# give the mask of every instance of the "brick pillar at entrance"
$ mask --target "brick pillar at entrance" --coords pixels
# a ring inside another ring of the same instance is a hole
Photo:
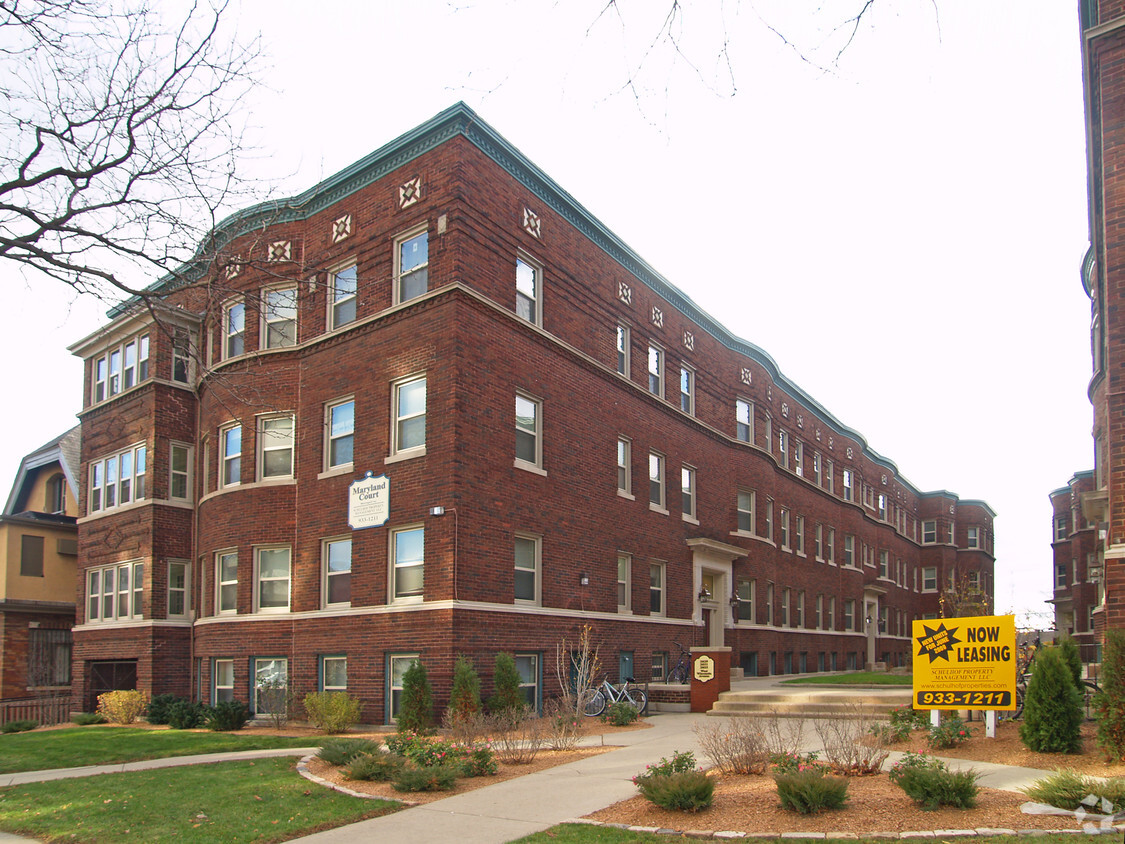
[[[729,691],[731,687],[731,647],[691,647],[691,684],[690,699],[692,712],[707,712],[713,707],[721,692]]]

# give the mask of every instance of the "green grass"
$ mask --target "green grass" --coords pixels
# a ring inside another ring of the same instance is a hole
[[[319,740],[316,736],[301,738],[171,730],[158,730],[124,727],[82,727],[0,735],[0,773],[5,773],[118,763],[176,756],[230,751],[315,746]]]
[[[852,672],[843,674],[827,675],[817,675],[782,681],[783,684],[804,685],[875,685],[912,686],[912,675],[895,675],[879,672]]]
[[[582,824],[565,824],[516,840],[511,844],[667,844],[669,840],[680,840],[678,836],[661,835],[649,833],[633,832],[616,828],[594,826]],[[1031,835],[1003,835],[988,838],[989,844],[1043,844],[1044,840],[1055,840]],[[862,837],[858,839],[822,839],[816,844],[878,844],[878,839],[866,839]],[[755,839],[755,844],[792,844],[792,839],[770,838]],[[685,827],[699,827],[698,821],[691,824],[685,822]],[[691,816],[692,818],[705,817],[705,815]]]
[[[77,844],[114,841],[158,842],[275,842],[393,811],[398,803],[350,797],[306,781],[295,772],[292,759],[272,758],[259,760],[218,763],[31,784],[0,789],[0,830],[52,841],[65,840]]]

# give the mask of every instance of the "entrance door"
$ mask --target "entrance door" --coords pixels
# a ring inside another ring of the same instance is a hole
[[[131,661],[97,661],[88,663],[88,676],[86,709],[91,712],[97,710],[97,696],[110,691],[137,689],[137,665],[136,660]]]

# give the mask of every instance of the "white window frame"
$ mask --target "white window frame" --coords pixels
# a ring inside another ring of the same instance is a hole
[[[347,671],[347,655],[333,654],[320,656],[320,661],[318,683],[321,692],[346,692],[348,688]],[[329,683],[330,663],[333,667],[333,674],[341,669],[336,666],[342,665],[343,683]]]
[[[744,489],[738,489],[736,495],[736,532],[751,535],[756,535],[756,522],[755,503],[756,494],[754,490]],[[743,521],[748,522],[748,529],[743,527]],[[748,508],[744,508],[743,504],[748,504]]]
[[[192,337],[186,329],[176,328],[171,341],[171,377],[173,381],[187,384],[191,382],[193,373]]]
[[[938,570],[936,566],[924,566],[922,569],[922,593],[932,593],[938,591]]]
[[[149,350],[150,346],[149,333],[133,335],[91,357],[91,404],[98,404],[124,392],[148,380],[151,372],[149,364]]]
[[[794,471],[796,475],[803,477],[804,469],[804,449],[803,442],[797,441],[793,443],[794,466]]]
[[[784,507],[779,507],[778,512],[778,534],[780,547],[784,550],[791,550],[790,545],[790,512],[788,508]]]
[[[426,454],[426,428],[428,408],[428,390],[427,377],[423,375],[414,375],[394,382],[391,386],[391,456],[402,458],[420,456]],[[404,413],[403,390],[409,390],[408,398],[416,398],[419,385],[421,389],[421,410],[410,408]],[[414,441],[414,431],[419,420],[421,420],[422,439],[421,443]],[[406,431],[412,434],[409,444],[404,443]]]
[[[516,468],[527,469],[541,473],[543,469],[543,439],[542,435],[543,417],[543,405],[542,401],[524,392],[516,391],[514,400],[515,410],[515,455],[514,464]],[[521,403],[525,412],[529,408],[533,413],[530,426],[526,423],[527,415],[521,415]],[[530,440],[532,448],[529,460],[527,445]]]
[[[238,610],[239,555],[237,549],[224,549],[215,553],[215,575],[214,579],[215,585],[214,599],[216,615],[230,615],[237,614]],[[223,579],[224,563],[232,563],[234,578]],[[224,606],[223,596],[224,590],[229,587],[228,593],[232,593],[232,606]]]
[[[667,613],[667,598],[666,563],[651,563],[649,567],[649,614],[653,616],[666,617]],[[659,604],[658,609],[653,609],[654,604]]]
[[[179,442],[171,442],[169,449],[169,482],[168,495],[170,500],[192,501],[194,488],[193,481],[194,456],[192,446]],[[183,469],[177,468],[177,453],[183,454]],[[180,479],[183,491],[183,495],[177,494],[177,479]]]
[[[814,559],[819,562],[824,562],[824,531],[822,523],[817,523],[815,527],[815,537],[814,535],[815,550]]]
[[[824,629],[824,597],[823,593],[816,594],[815,611],[816,630],[820,630]]]
[[[796,514],[794,518],[793,550],[799,555],[805,556],[804,543],[804,535],[805,519],[803,515]]]
[[[967,548],[972,549],[980,549],[980,530],[978,526],[967,526]]]
[[[358,317],[358,264],[353,260],[327,273],[327,324],[330,330],[335,330],[356,321]],[[341,318],[341,310],[349,310],[351,314],[350,318]],[[340,283],[341,276],[345,277],[345,284]]]
[[[251,704],[254,715],[258,716],[276,714],[264,709],[259,701],[259,694],[265,680],[269,679],[268,672],[281,676],[285,680],[282,688],[286,690],[280,696],[282,701],[286,701],[288,696],[288,659],[284,657],[253,657],[252,661],[253,692]]]
[[[767,497],[765,514],[766,518],[766,533],[765,537],[769,542],[774,542],[774,501]]]
[[[234,701],[235,695],[234,660],[227,658],[217,658],[212,660],[212,678],[211,701],[212,705],[227,701]]]
[[[143,618],[143,582],[144,562],[136,560],[85,569],[85,583],[86,617],[85,622],[91,624],[120,622]],[[107,589],[105,574],[113,572],[113,584]],[[122,589],[122,573],[129,579],[127,585]],[[106,612],[107,602],[110,612]]]
[[[185,619],[191,617],[190,563],[185,560],[167,560],[167,617]],[[178,613],[173,611],[173,595],[178,595],[182,607]],[[175,570],[181,572],[182,576],[181,586],[173,586]]]
[[[783,586],[781,594],[781,603],[780,607],[781,611],[780,622],[780,627],[790,627],[792,619],[790,612],[791,589]]]
[[[264,545],[254,547],[254,604],[253,611],[257,614],[278,614],[290,612],[292,597],[292,548],[288,545]],[[286,564],[284,576],[277,575],[266,577],[262,575],[262,558],[264,554],[272,554],[276,552],[284,552]],[[263,587],[271,583],[285,583],[285,605],[277,604],[265,606],[262,599]]]
[[[831,565],[835,565],[835,528],[829,527],[827,531],[825,553],[825,561]]]
[[[752,444],[754,440],[754,407],[753,402],[739,398],[736,401],[736,440]]]
[[[663,348],[650,341],[648,347],[648,352],[646,362],[646,387],[651,394],[664,398],[665,353]]]
[[[890,579],[890,564],[889,551],[884,549],[879,549],[879,578],[884,579]]]
[[[766,613],[765,622],[766,626],[773,626],[774,620],[775,585],[771,582],[767,582],[766,592],[765,609]]]
[[[845,568],[858,568],[855,550],[855,536],[849,534],[844,536],[844,562],[843,564]]]
[[[260,349],[276,349],[294,346],[297,342],[298,313],[297,290],[294,285],[266,286],[261,291]],[[291,326],[291,333],[284,330],[286,326]]]
[[[617,557],[617,609],[618,613],[626,614],[631,613],[631,586],[632,558],[630,554],[618,552]]]
[[[823,478],[822,455],[818,452],[813,452],[813,480],[816,486],[821,487],[823,484]]]
[[[779,465],[786,470],[790,469],[788,460],[789,454],[789,433],[783,429],[778,429],[778,451]]]
[[[849,598],[844,600],[844,616],[843,618],[845,631],[854,632],[856,629],[855,625],[856,621],[855,613],[856,605],[855,599]]]
[[[515,297],[516,302],[515,311],[519,317],[537,326],[542,326],[543,268],[541,263],[533,259],[525,253],[518,252],[516,258]],[[530,295],[523,289],[526,285],[527,270],[531,272],[532,291]],[[522,276],[521,269],[525,269]]]
[[[616,327],[615,341],[616,345],[615,354],[616,373],[628,378],[631,372],[631,328],[619,322]]]
[[[937,520],[922,520],[922,544],[926,545],[931,544],[936,544],[937,540]]]
[[[680,371],[679,389],[680,395],[680,407],[681,411],[689,415],[695,415],[695,370],[685,364],[681,364]]]
[[[697,518],[696,469],[690,465],[682,464],[681,469],[681,495],[682,517],[686,520],[695,522]]]
[[[420,660],[420,653],[393,653],[387,655],[387,695],[386,704],[388,720],[392,723],[396,721],[401,702],[403,688],[402,679],[413,663]]]
[[[428,281],[429,268],[428,251],[428,222],[404,232],[394,238],[393,252],[394,264],[394,304],[401,304],[425,294],[430,288]],[[423,235],[425,236],[426,252],[425,260],[404,271],[403,250],[410,242]],[[418,278],[424,279],[425,288],[408,296],[404,295],[404,284],[418,280]]]
[[[242,446],[242,424],[235,422],[220,427],[218,433],[219,452],[218,475],[218,488],[238,486],[241,482]],[[231,449],[230,435],[237,433],[238,438],[237,453]]]
[[[755,623],[756,610],[755,605],[756,579],[739,579],[736,583],[736,593],[738,600],[738,622],[751,624]]]
[[[650,509],[666,513],[665,456],[657,451],[650,451],[648,465],[649,503]]]
[[[514,536],[514,571],[526,575],[530,574],[533,580],[532,584],[531,597],[520,597],[515,593],[519,590],[514,585],[514,603],[525,605],[541,605],[542,595],[541,590],[542,582],[541,537],[533,534],[518,532]],[[520,548],[531,551],[531,565],[521,564]]]
[[[295,477],[295,460],[296,452],[295,445],[296,431],[294,414],[265,414],[257,417],[256,455],[257,477],[259,481],[289,480]],[[288,471],[278,471],[276,467],[267,474],[267,459],[274,455],[288,453]]]
[[[854,501],[855,492],[854,487],[855,481],[853,471],[849,468],[842,469],[842,498],[846,501]]]
[[[392,603],[417,603],[423,601],[425,592],[425,542],[424,525],[414,524],[394,528],[389,533],[389,547],[388,562],[390,569],[389,575],[390,599]],[[421,559],[406,558],[400,563],[399,556],[399,538],[416,532],[420,534],[422,545]],[[421,568],[422,576],[421,586],[416,590],[404,590],[400,595],[399,584],[399,570]]]
[[[881,521],[887,521],[887,495],[880,493],[876,497],[876,506],[878,517]]]
[[[232,299],[224,304],[222,312],[222,359],[227,360],[246,354],[246,308],[244,299]]]
[[[617,441],[617,494],[633,500],[631,481],[631,442],[629,438],[618,436]]]
[[[140,443],[109,456],[91,462],[88,467],[89,486],[88,507],[89,514],[115,510],[146,499],[147,491],[146,477],[147,471],[147,444]]]
[[[1067,539],[1068,535],[1068,530],[1067,517],[1066,514],[1055,516],[1055,521],[1054,542],[1063,541]]]
[[[353,543],[350,536],[324,539],[322,543],[322,554],[321,603],[322,607],[339,607],[351,605],[351,594],[350,583],[352,568]],[[334,582],[346,578],[347,586],[347,600],[332,600],[332,594]],[[347,569],[341,568],[338,564],[344,561],[342,553],[346,548]],[[341,553],[335,553],[338,548]]]
[[[830,595],[828,602],[828,613],[826,627],[827,630],[835,630],[835,619],[836,597]]]
[[[346,470],[354,465],[355,407],[354,395],[325,404],[324,433],[323,453],[324,457],[323,472]],[[334,446],[346,442],[348,443],[349,460],[342,460],[334,456]],[[339,428],[337,428],[336,411],[340,412]],[[347,417],[350,407],[350,423]]]

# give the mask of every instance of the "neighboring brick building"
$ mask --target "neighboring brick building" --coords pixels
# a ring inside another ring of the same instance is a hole
[[[0,699],[17,699],[64,693],[70,688],[71,664],[71,628],[74,624],[77,563],[77,475],[80,457],[80,431],[77,426],[23,458],[0,520]]]
[[[783,375],[767,353],[732,334],[659,275],[468,108],[458,104],[298,197],[245,210],[219,226],[217,255],[203,256],[191,279],[155,285],[158,309],[118,310],[109,326],[71,347],[86,363],[83,423],[82,601],[75,636],[75,680],[80,704],[113,685],[251,701],[260,682],[280,678],[300,694],[316,688],[345,688],[364,699],[368,722],[392,719],[402,670],[420,655],[443,703],[457,654],[472,656],[489,689],[495,652],[514,651],[531,700],[556,690],[556,646],[589,623],[610,673],[660,680],[677,643],[730,645],[736,665],[758,674],[841,669],[909,660],[911,620],[940,613],[944,585],[971,578],[990,594],[993,586],[993,514],[985,503],[915,489],[890,462]],[[389,483],[389,507],[360,530],[349,526],[349,488],[369,473]]]
[[[1056,631],[1070,634],[1079,645],[1085,661],[1096,661],[1095,617],[1101,603],[1097,528],[1083,513],[1081,503],[1094,489],[1094,472],[1087,471],[1074,474],[1067,486],[1051,492],[1052,517],[1053,597],[1050,602],[1054,606]]]

